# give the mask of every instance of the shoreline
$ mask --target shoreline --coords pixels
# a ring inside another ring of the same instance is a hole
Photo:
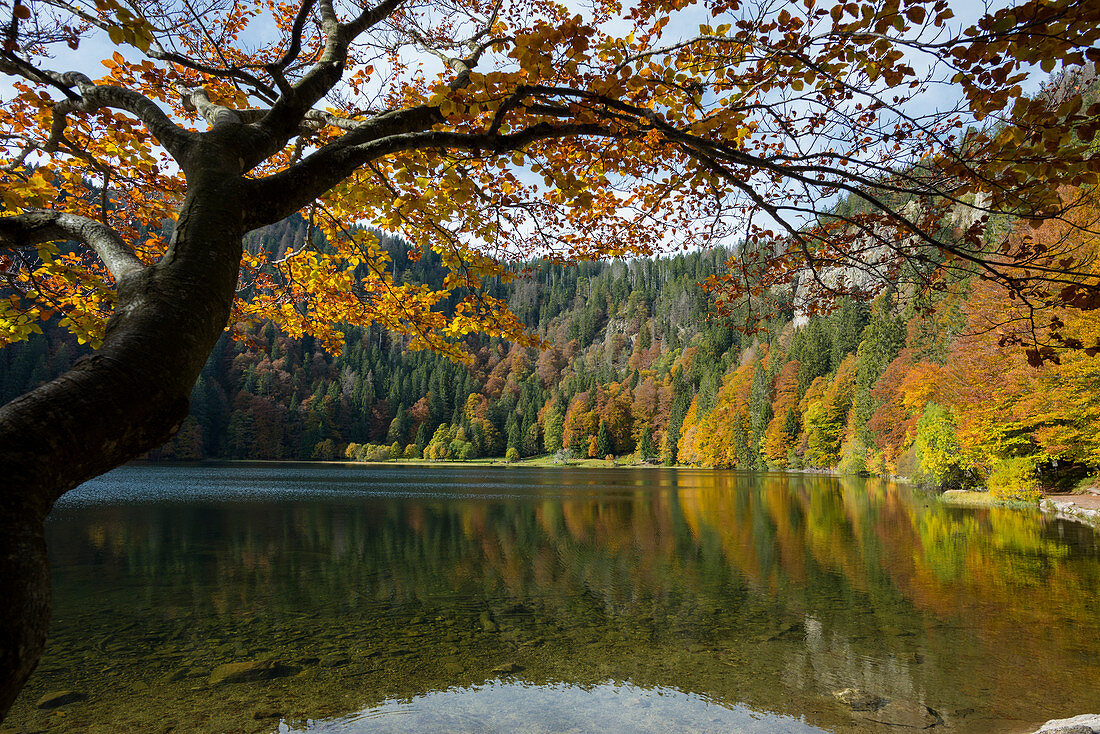
[[[585,469],[667,469],[721,471],[752,471],[733,468],[723,469],[678,464],[668,465],[656,461],[640,462],[586,458],[555,462],[550,453],[509,462],[502,457],[482,457],[463,461],[418,459],[406,459],[379,461],[271,459],[205,459],[193,461],[135,460],[130,464],[166,465],[301,464],[334,465],[376,469],[390,467],[467,467]],[[995,499],[988,492],[968,490],[947,490],[939,494],[931,493],[932,499],[945,505],[966,508],[980,508],[997,507],[1022,510],[1035,509],[1058,518],[1087,525],[1100,531],[1100,489],[1091,489],[1081,494],[1045,494],[1037,503]],[[786,474],[846,476],[835,471],[810,469],[806,470],[779,470]],[[896,483],[909,484],[908,478],[902,475],[883,478]],[[772,470],[757,470],[764,473]]]
[[[1100,531],[1100,495],[1090,491],[1083,494],[1069,494],[1047,495],[1040,501],[1040,508],[1043,512],[1051,514],[1057,518],[1086,524]]]
[[[1012,509],[1036,509],[1043,513],[1059,519],[1080,523],[1100,530],[1100,494],[1094,489],[1081,494],[1059,493],[1046,493],[1037,503],[994,499],[988,492],[961,490],[949,490],[938,496],[937,500],[946,505],[975,508],[986,507],[1000,507]]]

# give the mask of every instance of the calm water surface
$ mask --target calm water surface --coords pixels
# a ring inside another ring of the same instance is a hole
[[[54,618],[48,652],[0,732],[63,731],[98,732],[681,732],[1023,732],[1048,719],[1100,711],[1100,547],[1091,529],[1019,511],[948,509],[900,487],[872,480],[674,469],[586,470],[485,467],[395,467],[267,465],[125,467],[69,493],[50,518],[48,536],[54,572]],[[269,660],[264,680],[211,683],[218,665]],[[51,711],[34,707],[44,692],[75,689],[86,698]],[[871,703],[853,708],[833,694],[858,688]]]

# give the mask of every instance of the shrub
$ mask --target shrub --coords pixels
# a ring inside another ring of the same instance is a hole
[[[518,450],[514,447],[509,447],[505,454],[505,459],[509,462],[514,462],[519,460],[519,454]]]

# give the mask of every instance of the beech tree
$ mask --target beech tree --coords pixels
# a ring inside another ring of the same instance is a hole
[[[1066,204],[1052,193],[1052,182],[1089,186],[1098,180],[1090,142],[1097,113],[1072,94],[1056,107],[1025,97],[1020,85],[1029,63],[1081,65],[1096,58],[1100,5],[1070,0],[1035,0],[989,14],[961,33],[951,32],[948,0],[878,0],[862,3],[643,0],[633,7],[597,0],[581,14],[552,0],[384,0],[361,5],[333,0],[189,0],[4,0],[9,13],[0,65],[12,85],[1,110],[0,343],[25,340],[49,320],[97,348],[70,371],[0,408],[0,712],[7,711],[45,646],[50,594],[42,523],[56,499],[74,486],[160,445],[180,427],[199,371],[221,333],[267,319],[292,336],[308,334],[339,350],[342,324],[379,324],[405,336],[409,349],[432,348],[462,360],[465,335],[484,330],[525,346],[536,343],[503,304],[478,292],[485,276],[510,277],[512,260],[536,254],[561,260],[630,255],[748,237],[737,267],[725,282],[730,300],[809,271],[824,291],[851,292],[849,285],[820,278],[821,269],[841,265],[895,272],[901,260],[967,262],[1020,294],[1053,293],[1084,306],[1096,303],[1095,282],[1076,278],[1073,261],[1047,266],[1044,254],[1022,249],[986,251],[973,228],[955,241],[936,234],[935,207],[965,202],[1038,220],[1060,216]],[[441,287],[394,281],[387,253],[366,226],[402,233],[416,248],[437,250],[451,273]],[[301,212],[311,228],[307,246],[272,259],[241,247],[244,234]],[[960,107],[934,112],[922,95],[939,82],[962,88]],[[841,195],[859,200],[863,213],[825,219]],[[1010,115],[1016,120],[964,134],[966,123]],[[916,213],[901,206],[907,196],[930,203]],[[90,63],[107,39],[117,48]],[[62,65],[79,48],[80,69]]]

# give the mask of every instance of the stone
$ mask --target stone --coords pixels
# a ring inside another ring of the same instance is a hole
[[[172,683],[181,681],[188,677],[188,670],[182,669],[182,668],[174,671],[165,677],[164,681],[167,683]]]
[[[854,711],[874,711],[886,705],[887,700],[877,695],[853,688],[847,688],[833,693],[834,697],[840,702],[848,706]]]
[[[51,709],[86,699],[86,695],[76,691],[68,690],[50,691],[44,695],[37,701],[36,706],[39,709]]]
[[[488,611],[481,613],[480,618],[481,625],[483,630],[490,633],[499,631],[499,627],[493,619]]]
[[[277,709],[268,707],[269,708],[258,708],[253,713],[253,719],[258,721],[261,720],[274,718],[278,718],[282,716],[282,712]]]
[[[1050,720],[1037,730],[1035,734],[1100,734],[1100,714],[1085,714],[1065,719]]]
[[[319,661],[319,666],[323,668],[334,668],[343,666],[349,663],[349,659],[347,656],[339,654],[330,654],[322,657]]]
[[[944,724],[942,717],[934,710],[918,702],[901,700],[902,701],[889,701],[876,710],[862,714],[866,720],[891,726],[921,729],[927,729]]]
[[[498,674],[512,674],[523,670],[523,666],[519,665],[514,662],[509,662],[493,668],[491,672]]]
[[[269,679],[298,672],[296,668],[282,665],[275,661],[269,660],[255,660],[223,664],[216,667],[209,675],[208,684],[215,685],[225,683],[235,683]]]

